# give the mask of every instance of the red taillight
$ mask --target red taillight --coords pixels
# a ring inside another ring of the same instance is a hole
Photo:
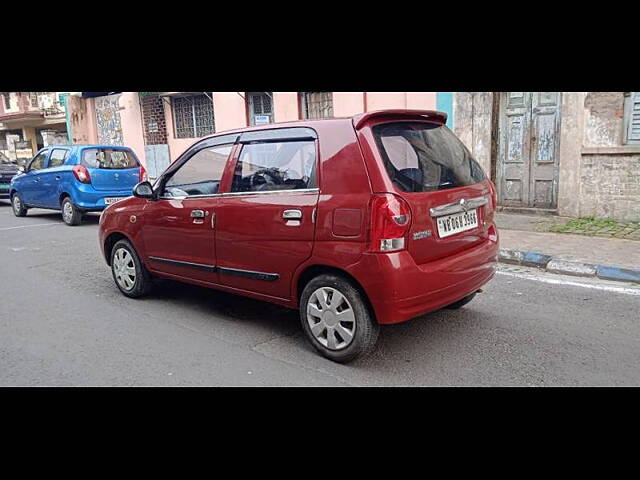
[[[91,178],[89,173],[87,169],[84,165],[75,165],[72,170],[74,175],[79,182],[89,184],[91,183]]]
[[[140,182],[148,180],[148,177],[146,169],[141,165],[140,167],[140,171],[139,180]]]
[[[411,224],[411,215],[409,206],[405,200],[398,196],[393,194],[377,194],[372,197],[371,206],[371,237],[370,250],[374,252],[389,252],[403,250],[405,247],[405,236],[408,232]]]

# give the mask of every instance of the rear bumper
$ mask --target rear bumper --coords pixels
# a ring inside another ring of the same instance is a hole
[[[132,195],[132,189],[111,191],[97,190],[91,185],[81,184],[72,195],[72,199],[75,205],[86,211],[100,211],[106,208],[105,198],[114,197],[126,198]]]
[[[492,279],[495,273],[498,249],[498,237],[494,236],[479,245],[450,257],[425,264],[417,265],[409,253],[404,251],[393,254],[366,254],[352,273],[361,283],[367,294],[375,312],[379,324],[394,324],[403,322],[424,314],[438,310],[475,292]],[[377,275],[370,275],[373,270]]]

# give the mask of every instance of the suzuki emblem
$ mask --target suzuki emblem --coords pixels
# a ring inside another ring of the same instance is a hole
[[[463,208],[465,212],[467,212],[469,207],[468,206],[466,203],[465,199],[461,199],[459,203],[462,208]]]

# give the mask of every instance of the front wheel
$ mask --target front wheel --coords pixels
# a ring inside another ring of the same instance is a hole
[[[132,298],[137,298],[146,295],[150,290],[152,286],[152,280],[151,276],[140,260],[137,253],[131,244],[126,240],[119,240],[114,246],[111,253],[111,267],[114,280],[120,291],[126,296]]]
[[[22,217],[26,216],[28,210],[24,205],[18,194],[19,193],[14,193],[11,199],[12,207],[14,215],[18,217]]]
[[[327,274],[316,277],[305,286],[300,300],[300,312],[302,327],[310,343],[324,356],[336,362],[346,363],[371,352],[375,346],[379,332],[379,325],[372,316],[363,294],[348,281],[340,276]]]

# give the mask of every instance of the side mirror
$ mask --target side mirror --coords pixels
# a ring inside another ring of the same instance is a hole
[[[135,185],[133,189],[133,196],[140,198],[145,198],[149,199],[153,198],[154,194],[153,188],[150,182],[144,181]]]
[[[26,167],[23,165],[21,165],[18,169],[18,174],[21,174],[26,172]]]

